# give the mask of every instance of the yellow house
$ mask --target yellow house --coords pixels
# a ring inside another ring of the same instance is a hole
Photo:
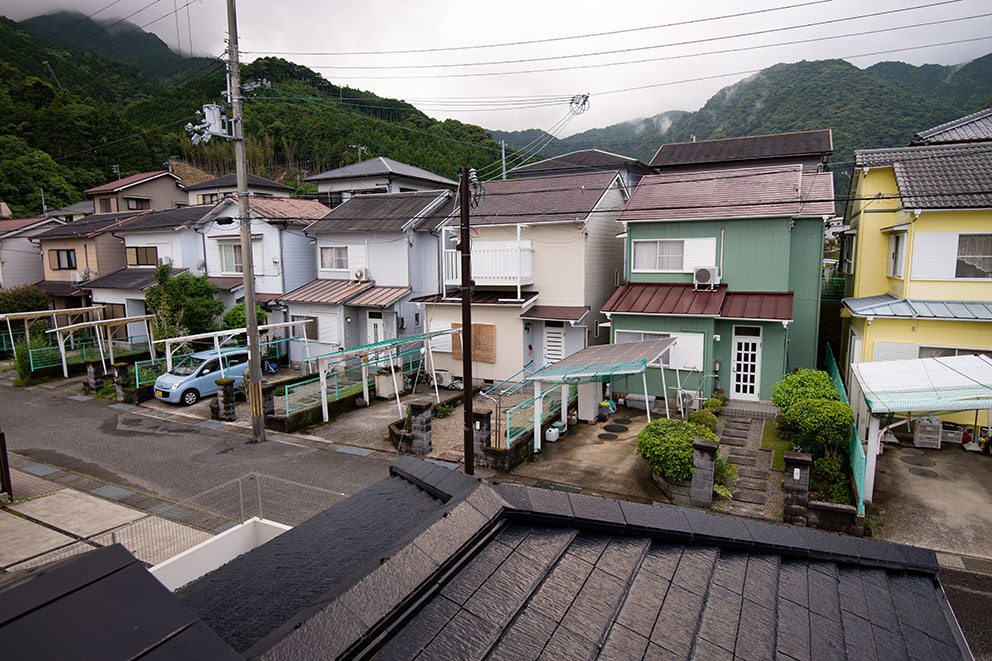
[[[845,323],[844,348],[848,388],[852,387],[850,366],[854,363],[983,353],[992,357],[992,132],[992,108],[918,134],[910,147],[857,151],[846,218],[850,228],[842,243],[841,270],[848,275],[843,315],[848,318]],[[973,424],[975,414],[961,414],[950,419]],[[979,421],[988,424],[984,411]]]

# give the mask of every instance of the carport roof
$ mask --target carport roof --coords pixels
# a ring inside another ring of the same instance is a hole
[[[963,355],[947,357],[859,363],[852,366],[871,413],[946,412],[976,410],[992,408],[992,359],[982,355]]]
[[[531,375],[527,376],[526,380],[548,383],[564,383],[601,382],[616,376],[643,373],[646,369],[648,364],[656,360],[676,342],[675,337],[655,340],[615,344],[599,345],[588,347],[548,366]]]

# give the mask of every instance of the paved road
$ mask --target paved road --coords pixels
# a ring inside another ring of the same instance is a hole
[[[105,481],[184,501],[220,484],[253,472],[314,486],[347,496],[387,476],[392,454],[375,453],[367,457],[336,453],[334,445],[311,447],[276,441],[249,445],[244,430],[205,428],[192,419],[159,420],[139,408],[124,412],[112,408],[106,400],[75,401],[47,388],[25,389],[0,387],[0,428],[5,432],[9,451],[55,466],[90,475]]]

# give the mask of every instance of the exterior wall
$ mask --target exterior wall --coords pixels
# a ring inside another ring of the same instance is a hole
[[[273,262],[273,258],[280,260],[279,241],[280,229],[264,221],[252,223],[252,241],[253,261],[255,269],[255,290],[260,293],[283,293],[281,265],[278,261]],[[230,273],[222,271],[220,245],[224,243],[238,243],[238,229],[235,224],[219,226],[215,223],[208,223],[204,231],[205,245],[206,274],[210,276],[227,277],[241,276],[241,273]]]
[[[115,304],[125,306],[125,316],[137,316],[145,313],[144,293],[140,290],[108,289],[98,289],[89,290],[93,304]],[[127,336],[132,337],[143,337],[145,333],[144,322],[134,322],[127,325]]]
[[[983,301],[992,300],[992,279],[960,279],[954,277],[953,266],[956,255],[957,233],[992,233],[992,210],[968,210],[964,211],[943,211],[923,212],[911,226],[908,239],[907,258],[908,272],[906,285],[907,293],[905,297],[924,300]],[[933,261],[939,246],[941,264],[949,272],[931,276],[934,267],[926,268],[924,262]]]
[[[93,195],[95,213],[101,213],[100,200],[109,198],[111,202],[110,212],[129,211],[125,198],[132,197],[149,199],[151,210],[166,210],[188,203],[188,193],[181,189],[173,178],[168,176],[162,176],[147,182],[129,187],[117,192]]]
[[[825,158],[820,156],[783,156],[781,157],[720,162],[659,167],[653,168],[658,172],[664,174],[683,172],[708,171],[714,171],[755,167],[763,167],[777,165],[789,165],[802,164],[805,172],[823,170],[821,165]]]
[[[318,233],[314,253],[317,277],[323,279],[349,279],[353,269],[366,269],[366,278],[374,280],[379,286],[410,286],[409,248],[405,234],[399,232],[375,233],[340,232],[342,233]],[[348,250],[348,269],[321,269],[320,254],[321,247],[346,246]]]
[[[789,325],[788,368],[817,368],[818,337],[820,324],[821,282],[821,270],[810,265],[822,263],[824,238],[823,220],[819,219],[797,219],[790,235],[789,270],[789,290],[793,292],[793,322]]]
[[[283,284],[280,293],[291,291],[316,278],[316,266],[313,256],[313,247],[310,243],[310,239],[303,234],[302,229],[287,229],[281,232],[281,254],[276,255],[279,259],[279,264],[282,274]]]
[[[437,190],[453,187],[438,183],[428,182],[391,175],[363,177],[325,181],[317,181],[318,193],[342,192],[342,201],[350,198],[353,194],[383,188],[390,193],[412,190],[416,191]]]
[[[871,169],[867,174],[857,171],[852,216],[848,221],[852,228],[857,230],[855,266],[851,296],[860,298],[888,293],[894,279],[886,276],[887,264],[888,236],[879,232],[883,228],[909,222],[913,215],[901,210],[896,181],[892,168]],[[874,199],[879,194],[893,196],[889,199]]]
[[[494,324],[496,328],[495,335],[495,363],[474,362],[472,367],[474,380],[491,380],[499,382],[519,372],[530,359],[526,354],[526,346],[522,344],[523,330],[523,320],[519,318],[521,307],[509,305],[497,306],[472,306],[472,324]],[[459,305],[427,305],[424,310],[433,324],[461,324],[461,310]],[[438,351],[436,343],[433,343],[433,352],[436,369],[447,369],[460,378],[463,373],[461,360],[455,360],[450,352]]]
[[[599,344],[608,342],[607,333],[599,332],[598,324],[607,319],[600,311],[618,285],[618,273],[623,273],[624,249],[623,241],[616,236],[621,227],[616,219],[626,200],[620,189],[612,186],[605,194],[600,206],[606,210],[593,212],[587,222],[585,230],[584,263],[585,278],[584,283],[584,304],[590,306],[590,311],[582,322],[587,328],[587,344]],[[541,289],[542,303],[544,293]]]
[[[226,187],[219,187],[207,188],[185,191],[188,198],[187,202],[190,206],[207,202],[200,202],[201,199],[209,199],[209,195],[217,195],[217,201],[228,195],[233,196],[237,193],[237,186],[230,186]],[[266,197],[290,197],[291,191],[266,189],[249,186],[248,191],[250,195],[255,196],[260,195]]]
[[[125,261],[124,247],[121,240],[106,233],[90,238],[70,238],[50,239],[42,241],[44,280],[72,282],[74,272],[82,273],[87,267],[91,269],[90,279],[111,273],[124,267]],[[50,269],[48,251],[58,249],[73,249],[76,253],[76,270]]]
[[[174,268],[187,268],[194,273],[196,264],[202,257],[202,245],[192,230],[182,230],[178,231],[168,230],[167,231],[145,232],[135,232],[122,234],[125,247],[156,247],[159,260],[170,258]],[[192,253],[192,246],[196,244],[195,258],[188,261],[187,257]]]
[[[112,236],[108,231],[93,238],[96,250],[96,266],[93,276],[110,274],[125,267],[126,259],[123,242],[119,238]]]
[[[13,287],[38,282],[44,278],[44,269],[41,251],[37,244],[31,243],[28,234],[23,234],[0,240],[0,289]]]

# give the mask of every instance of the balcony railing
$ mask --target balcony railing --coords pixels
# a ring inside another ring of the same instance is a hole
[[[533,275],[532,264],[533,250],[528,247],[475,248],[471,251],[472,279],[479,285],[513,286],[517,284],[526,285],[533,284]],[[458,285],[461,280],[461,258],[458,250],[444,250],[444,276],[446,285]]]

